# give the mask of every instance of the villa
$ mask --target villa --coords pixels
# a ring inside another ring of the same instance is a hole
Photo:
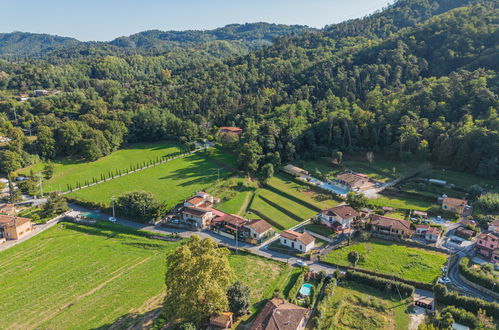
[[[322,224],[330,228],[333,228],[337,231],[341,231],[345,229],[350,228],[352,221],[356,220],[361,215],[354,209],[348,205],[340,205],[326,210],[322,210],[319,215]]]
[[[220,127],[220,133],[223,134],[234,134],[238,136],[239,136],[243,133],[243,129],[236,127]]]
[[[476,249],[479,254],[495,263],[499,262],[499,236],[493,233],[481,233],[477,238]]]
[[[184,206],[189,207],[187,206],[206,208],[210,208],[219,203],[220,199],[214,197],[202,191],[199,191],[192,197],[184,202]]]
[[[372,232],[390,236],[398,238],[404,238],[411,237],[414,232],[411,228],[411,222],[404,220],[396,219],[382,216],[378,215],[373,215],[370,223]]]
[[[254,219],[245,224],[244,227],[248,230],[249,234],[249,238],[258,241],[262,240],[266,238],[274,235],[274,231],[272,226],[267,222],[265,220],[259,219]]]
[[[31,219],[27,218],[5,215],[0,215],[0,239],[12,240],[16,240],[21,238],[33,230],[33,225]]]
[[[308,309],[292,304],[283,299],[278,298],[274,298],[266,302],[265,306],[255,319],[249,328],[251,330],[301,330],[305,329],[307,316],[309,311]]]
[[[286,230],[281,233],[280,242],[283,245],[287,246],[304,253],[308,252],[315,247],[315,238],[307,233],[299,233],[295,231],[291,230]]]
[[[180,212],[179,216],[181,221],[189,225],[198,229],[202,229],[207,227],[211,222],[215,216],[211,210],[209,209],[191,206],[188,206],[183,208]]]
[[[287,165],[282,169],[287,173],[292,175],[296,177],[304,176],[308,176],[309,174],[309,172],[305,170],[290,164]]]
[[[463,214],[468,207],[467,202],[466,200],[454,198],[446,197],[445,196],[442,200],[442,208],[443,210],[458,214]]]
[[[348,191],[362,191],[373,188],[375,185],[370,179],[367,175],[350,171],[346,171],[340,173],[335,176],[333,180],[331,180],[333,184],[339,186],[339,187]]]

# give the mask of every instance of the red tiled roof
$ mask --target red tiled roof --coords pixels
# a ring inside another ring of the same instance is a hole
[[[499,226],[499,219],[493,221],[488,225],[491,226]]]
[[[209,209],[205,209],[191,206],[188,206],[183,209],[182,213],[184,213],[199,217],[211,211]]]
[[[337,215],[343,219],[360,216],[359,215],[359,213],[349,205],[340,205],[342,206],[338,206],[325,210],[321,211],[322,214],[329,215]]]
[[[477,238],[481,239],[488,240],[488,238],[490,238],[498,240],[499,238],[499,236],[494,233],[481,233]]]
[[[443,232],[442,231],[440,228],[436,227],[431,227],[428,229],[428,233],[437,234],[435,235],[439,235]]]
[[[299,233],[295,231],[291,230],[286,230],[280,233],[280,235],[285,238],[296,241],[298,241],[305,245],[308,245],[316,240],[314,237],[307,233]]]
[[[393,228],[398,230],[407,231],[411,231],[411,222],[404,220],[396,219],[382,216],[378,215],[374,215],[371,220],[371,224],[374,225],[387,228]]]
[[[364,175],[360,175],[356,173],[348,172],[342,172],[335,176],[336,179],[346,182],[348,184],[353,187],[357,187],[359,182],[360,183],[364,183],[367,178],[368,177]]]
[[[220,127],[220,131],[223,133],[230,133],[241,134],[243,130],[241,128],[235,127]]]
[[[10,227],[14,226],[17,227],[29,222],[31,222],[31,219],[27,218],[5,215],[0,215],[0,227]]]
[[[198,196],[194,197],[193,197],[187,200],[186,202],[190,203],[194,205],[196,205],[204,201],[204,198],[200,197],[196,197]]]
[[[261,234],[271,229],[272,229],[272,227],[269,223],[264,220],[260,219],[254,219],[256,220],[252,220],[244,226],[251,228],[256,232],[260,234]]]
[[[429,225],[421,224],[420,224],[415,227],[418,229],[429,229],[430,227]]]
[[[447,197],[443,199],[443,203],[448,204],[446,205],[459,206],[465,206],[467,205],[467,201],[466,200],[454,198]]]
[[[249,330],[294,330],[298,329],[302,321],[305,317],[308,311],[307,309],[290,303],[282,299],[276,298],[267,301],[265,306],[250,326]]]
[[[232,313],[228,312],[224,312],[219,315],[212,316],[210,319],[210,324],[218,327],[223,328],[230,327],[232,322]]]

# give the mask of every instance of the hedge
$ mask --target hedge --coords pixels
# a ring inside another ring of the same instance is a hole
[[[401,282],[387,279],[376,276],[373,276],[353,271],[347,271],[345,278],[350,281],[376,288],[382,291],[389,292],[397,294],[400,293],[404,297],[409,297],[413,295],[415,290],[414,286],[409,285]]]
[[[469,263],[469,258],[464,257],[466,258],[462,258],[459,264],[459,270],[460,274],[470,281],[475,283],[489,290],[499,293],[499,286],[496,281],[492,278],[490,278],[485,275],[473,270],[468,267]]]
[[[304,283],[304,276],[305,272],[303,271],[301,272],[299,276],[292,288],[290,290],[288,294],[288,300],[292,302],[292,303],[296,303],[296,298],[301,287]]]
[[[436,284],[433,289],[435,300],[439,303],[446,305],[456,305],[468,311],[473,313],[477,313],[480,309],[485,311],[488,316],[492,316],[495,320],[499,318],[499,303],[493,302],[489,302],[482,299],[476,298],[460,295],[454,292],[449,292],[446,286],[440,284]]]
[[[472,313],[465,310],[461,308],[458,308],[454,306],[447,306],[441,310],[441,314],[447,313],[447,312],[452,314],[454,320],[458,323],[469,327],[473,329],[478,327],[480,323],[480,322],[476,316]]]
[[[335,291],[337,284],[336,278],[333,278],[325,287],[322,297],[319,297],[319,301],[317,305],[317,314],[314,318],[315,328],[318,329],[322,329],[321,324],[323,319],[323,315],[333,304],[332,299],[333,301]]]

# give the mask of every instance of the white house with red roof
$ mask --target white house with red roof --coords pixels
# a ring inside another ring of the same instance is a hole
[[[308,252],[315,247],[315,238],[308,233],[301,233],[291,230],[286,230],[280,233],[280,242],[281,244],[304,253]]]
[[[337,230],[343,230],[351,227],[351,223],[355,220],[360,216],[359,212],[358,212],[349,205],[340,205],[324,210],[319,213],[319,217],[322,224],[330,228]]]

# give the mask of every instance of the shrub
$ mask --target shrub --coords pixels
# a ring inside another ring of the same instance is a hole
[[[469,258],[464,257],[466,258],[462,258],[459,264],[459,272],[468,280],[495,292],[499,293],[499,285],[497,285],[497,282],[493,276],[490,277],[479,271],[473,270],[468,267],[469,263]],[[486,268],[485,264],[481,267]]]
[[[499,304],[495,302],[488,302],[482,299],[476,298],[460,295],[454,292],[449,292],[446,286],[440,284],[436,284],[433,289],[435,300],[439,303],[446,305],[457,305],[466,310],[473,313],[478,313],[479,310],[484,310],[486,314],[495,318],[499,317]]]
[[[481,209],[490,212],[495,212],[493,213],[499,212],[499,193],[488,193],[480,196],[475,203],[475,205],[479,207]]]
[[[413,295],[415,289],[414,287],[401,282],[390,280],[353,271],[346,271],[346,279],[348,280],[376,288],[382,291],[389,292],[397,294],[399,292],[404,297],[409,297]]]
[[[472,328],[475,328],[479,326],[479,321],[476,316],[472,313],[465,310],[461,308],[458,308],[454,306],[448,306],[444,308],[443,308],[441,312],[442,314],[449,313],[450,313],[455,321],[460,324],[468,326]]]
[[[305,271],[302,271],[298,277],[295,283],[288,293],[288,300],[293,303],[296,303],[298,293],[300,289],[304,282],[304,279]]]

